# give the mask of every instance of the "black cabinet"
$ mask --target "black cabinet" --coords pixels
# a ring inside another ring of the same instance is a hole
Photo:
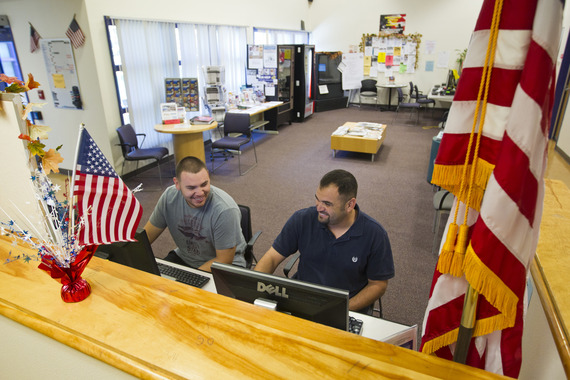
[[[314,69],[315,79],[314,84],[315,108],[315,112],[319,112],[334,109],[347,107],[348,98],[344,94],[342,87],[342,73],[337,69],[342,60],[342,52],[320,52],[315,54],[315,65]]]
[[[294,57],[295,67],[294,97],[293,106],[293,120],[297,122],[302,122],[306,118],[313,114],[314,110],[314,71],[315,49],[314,45],[294,45],[295,53]]]

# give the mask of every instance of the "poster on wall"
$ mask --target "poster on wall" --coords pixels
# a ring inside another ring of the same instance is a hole
[[[263,45],[248,45],[248,69],[261,69],[264,67],[263,54]]]
[[[403,34],[405,29],[405,20],[406,14],[392,14],[388,15],[380,15],[380,32]]]
[[[40,39],[40,45],[46,66],[50,88],[55,108],[82,109],[82,103],[79,89],[79,85],[71,42],[68,38],[60,38],[58,39]]]

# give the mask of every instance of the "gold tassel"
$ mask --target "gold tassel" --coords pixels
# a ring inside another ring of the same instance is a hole
[[[467,247],[467,243],[468,237],[469,226],[464,224],[459,227],[459,232],[457,238],[457,242],[454,249],[453,258],[449,271],[450,274],[456,277],[461,277],[463,274],[463,264]]]
[[[455,247],[455,242],[457,235],[458,225],[455,223],[450,223],[448,229],[445,242],[443,247],[438,261],[437,268],[440,273],[449,273]]]

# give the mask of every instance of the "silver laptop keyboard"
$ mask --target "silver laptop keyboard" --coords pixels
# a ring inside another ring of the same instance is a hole
[[[173,278],[177,281],[188,285],[196,287],[201,288],[209,281],[208,277],[193,272],[187,271],[171,266],[161,263],[157,263],[159,268],[160,273]]]

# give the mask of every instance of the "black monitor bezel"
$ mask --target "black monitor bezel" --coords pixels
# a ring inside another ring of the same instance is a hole
[[[274,275],[255,271],[233,265],[214,262],[211,267],[212,274],[216,285],[217,293],[252,304],[260,298],[277,302],[277,310],[298,317],[346,331],[348,327],[348,312],[349,292],[345,290]],[[264,285],[269,285],[285,287],[293,298],[284,300],[281,295],[257,292],[258,281],[263,281]],[[325,297],[325,306],[308,305],[308,296],[315,302],[320,297]],[[247,282],[249,286],[245,288],[236,283],[236,279]]]

